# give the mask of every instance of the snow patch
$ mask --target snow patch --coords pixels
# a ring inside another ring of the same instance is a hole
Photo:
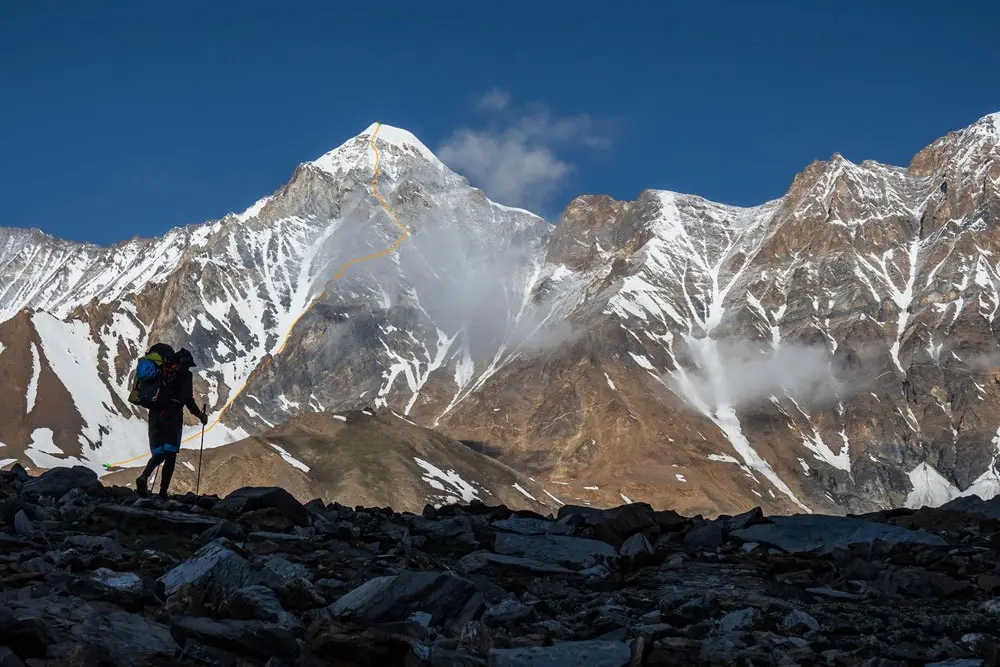
[[[479,499],[479,493],[454,470],[444,471],[430,463],[417,457],[413,457],[415,462],[425,471],[422,479],[434,488],[444,491],[446,485],[459,495],[463,501],[467,503]]]
[[[35,405],[37,397],[38,385],[41,369],[38,349],[33,341],[30,346],[32,358],[32,374],[26,394],[26,414],[31,413]]]
[[[632,504],[634,502],[629,497],[624,494],[624,493],[620,492],[619,494],[623,501],[628,504]]]
[[[546,490],[544,492],[554,501],[560,505],[561,506],[565,505],[565,503]]]
[[[283,448],[275,443],[268,443],[271,447],[277,451],[282,459],[294,467],[304,472],[309,472],[310,470],[309,466],[296,459]]]
[[[950,501],[960,494],[959,489],[946,479],[932,466],[924,461],[908,473],[912,487],[905,500],[904,506],[913,509],[918,509],[925,506],[932,507],[938,507]]]
[[[676,472],[675,476],[677,480],[677,481],[682,482],[687,482],[687,481],[684,475]]]
[[[537,499],[517,483],[514,483],[512,486],[523,495],[532,500],[533,501],[538,502]]]

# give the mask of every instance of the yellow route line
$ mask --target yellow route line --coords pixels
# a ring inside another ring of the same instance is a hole
[[[381,251],[348,260],[330,280],[319,295],[312,300],[302,313],[298,315],[289,327],[279,347],[254,370],[243,385],[233,394],[219,412],[213,422],[205,428],[205,433],[218,425],[222,417],[260,371],[267,367],[274,358],[283,351],[293,330],[300,320],[310,311],[314,304],[324,297],[334,281],[340,279],[350,266],[386,256],[395,251],[403,240],[410,234],[378,191],[377,184],[380,173],[380,152],[375,142],[382,125],[379,121],[369,143],[375,154],[374,174],[370,182],[372,194],[378,201],[402,232],[392,245]],[[151,456],[149,454],[143,454],[126,460],[113,463],[105,464],[105,469],[120,466]],[[202,432],[198,432],[183,440],[182,444],[187,443],[199,437]]]

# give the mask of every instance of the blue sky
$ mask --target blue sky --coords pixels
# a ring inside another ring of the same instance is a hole
[[[551,217],[579,193],[604,193],[630,200],[646,187],[690,192],[727,203],[751,205],[782,195],[799,170],[838,151],[855,162],[870,158],[901,165],[928,142],[1000,108],[1000,48],[995,36],[1000,7],[990,2],[711,2],[502,2],[260,2],[252,0],[61,3],[37,0],[0,6],[0,226],[36,227],[65,238],[109,243],[239,211],[286,182],[297,163],[316,158],[378,120],[408,129],[502,203],[529,206]]]

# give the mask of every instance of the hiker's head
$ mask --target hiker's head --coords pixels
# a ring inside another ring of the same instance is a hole
[[[177,353],[178,362],[182,368],[187,368],[195,367],[196,364],[190,351],[185,348],[181,348]]]

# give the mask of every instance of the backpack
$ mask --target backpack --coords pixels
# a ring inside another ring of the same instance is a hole
[[[138,360],[132,389],[128,398],[130,403],[149,409],[164,405],[172,398],[175,381],[180,370],[180,366],[176,359],[175,355],[162,354],[158,352],[149,352]]]

